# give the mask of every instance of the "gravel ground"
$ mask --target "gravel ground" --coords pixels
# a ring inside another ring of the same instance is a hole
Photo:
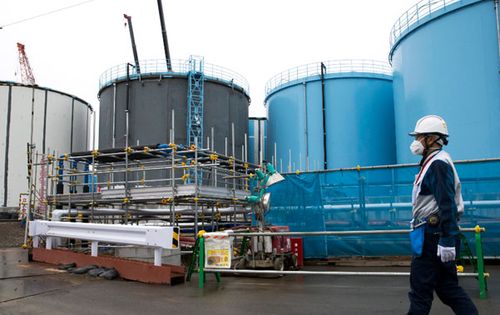
[[[24,228],[22,227],[20,222],[0,222],[0,248],[15,247],[19,247],[23,244],[24,236]]]

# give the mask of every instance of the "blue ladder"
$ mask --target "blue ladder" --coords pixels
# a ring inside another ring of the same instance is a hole
[[[189,63],[190,69],[188,75],[188,91],[187,100],[188,104],[187,125],[187,138],[189,147],[197,142],[197,146],[202,149],[203,145],[203,120],[204,98],[204,75],[203,71],[204,65],[204,61],[203,57],[194,56],[190,56]]]

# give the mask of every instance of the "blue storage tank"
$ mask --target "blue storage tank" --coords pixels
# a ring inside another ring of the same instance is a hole
[[[454,159],[470,159],[500,157],[500,69],[498,31],[498,10],[493,0],[461,0],[429,1],[425,0],[418,3],[400,17],[391,31],[391,49],[389,57],[394,71],[393,78],[397,156],[398,164],[418,161],[417,157],[411,155],[408,147],[412,139],[408,138],[408,132],[413,129],[417,120],[424,115],[435,114],[442,116],[447,122],[450,134],[450,142],[447,149]]]
[[[300,170],[315,170],[387,164],[395,164],[395,148],[393,98],[391,68],[387,63],[367,60],[341,60],[309,64],[285,71],[273,77],[266,85],[266,105],[268,113],[268,126],[267,159],[274,162],[280,172],[290,172]]]
[[[267,119],[264,117],[250,117],[248,129],[249,133],[248,138],[248,147],[247,158],[249,163],[255,164],[259,164],[261,161],[261,153],[264,160],[265,158],[267,134]]]

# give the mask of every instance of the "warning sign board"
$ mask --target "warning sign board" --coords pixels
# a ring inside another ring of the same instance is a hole
[[[219,232],[212,233],[204,233],[205,253],[205,268],[231,268],[232,248],[232,239],[227,233]]]
[[[26,218],[27,214],[28,204],[29,202],[28,197],[28,193],[20,193],[19,198],[18,220],[22,220]]]

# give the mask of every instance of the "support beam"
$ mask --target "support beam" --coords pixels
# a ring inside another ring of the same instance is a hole
[[[91,244],[91,256],[96,257],[98,256],[98,242],[96,241],[92,241]]]

